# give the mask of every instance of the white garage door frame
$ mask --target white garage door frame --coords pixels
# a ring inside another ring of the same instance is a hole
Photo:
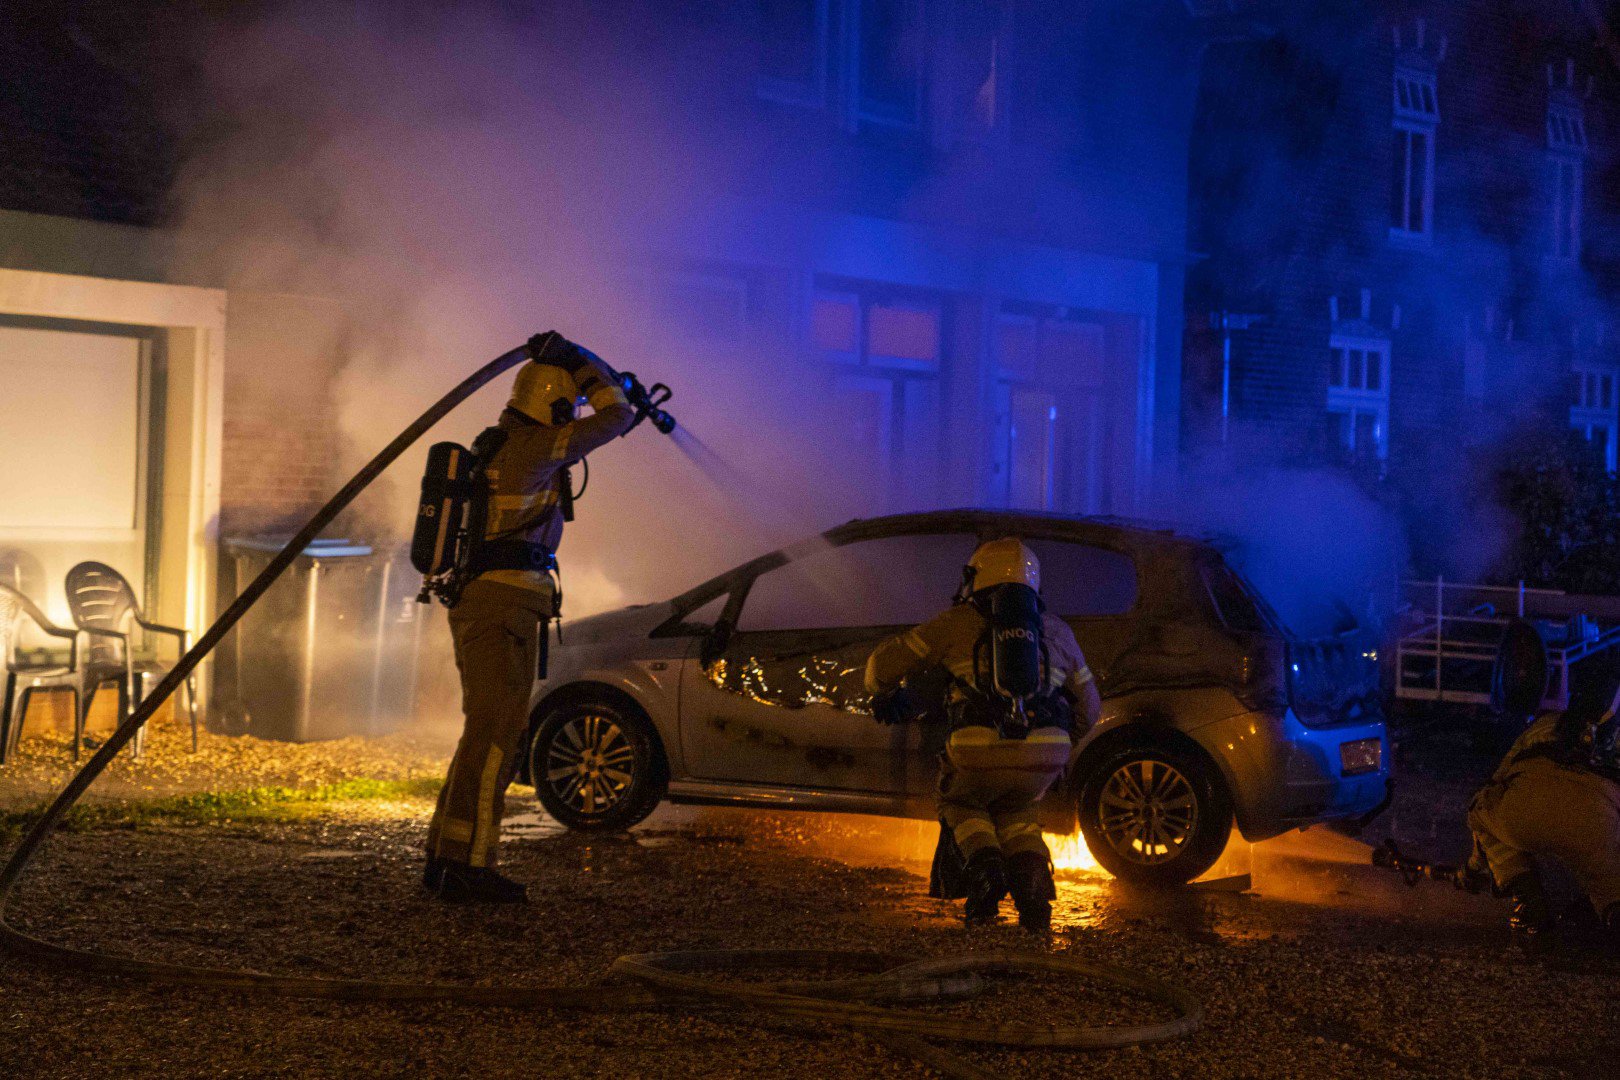
[[[217,553],[223,416],[225,297],[225,290],[17,270],[0,269],[0,315],[131,326],[156,330],[163,334],[168,373],[162,437],[162,477],[159,595],[145,599],[152,616],[191,628],[195,637],[211,618]]]

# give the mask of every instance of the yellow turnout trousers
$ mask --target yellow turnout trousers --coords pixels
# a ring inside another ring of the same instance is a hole
[[[960,727],[949,736],[939,782],[941,822],[951,830],[965,860],[980,852],[998,848],[1005,857],[1027,852],[1050,858],[1041,830],[1035,805],[1067,765],[1072,745],[1068,733],[1057,727],[1034,728],[1024,739],[1004,739],[992,727],[975,725]]]
[[[1482,857],[1499,888],[1533,868],[1532,856],[1553,856],[1573,874],[1599,914],[1620,900],[1620,789],[1612,782],[1585,770],[1538,758],[1515,765],[1474,797],[1467,818],[1475,840],[1475,856],[1470,862],[1477,866]]]
[[[551,606],[550,591],[528,588],[480,577],[469,583],[448,616],[463,695],[464,728],[428,831],[427,855],[481,867],[494,865],[504,804],[504,794],[517,768],[516,750],[528,723],[528,707],[535,680],[541,619]]]

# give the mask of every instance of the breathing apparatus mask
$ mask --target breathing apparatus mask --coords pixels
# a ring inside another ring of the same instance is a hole
[[[1620,770],[1620,727],[1620,685],[1617,684],[1604,710],[1588,727],[1587,740],[1591,763],[1596,768],[1612,771]]]
[[[1568,707],[1558,719],[1553,750],[1546,755],[1568,765],[1586,767],[1620,780],[1620,718],[1620,688],[1612,681],[1593,678],[1577,682],[1572,688]]]
[[[574,420],[579,406],[598,403],[598,395],[604,388],[597,371],[605,371],[637,414],[632,428],[648,419],[660,433],[672,434],[678,423],[664,407],[674,392],[663,382],[646,387],[633,372],[618,372],[593,352],[552,332],[531,338],[528,346],[532,360],[520,370],[507,406],[533,419],[556,427]]]

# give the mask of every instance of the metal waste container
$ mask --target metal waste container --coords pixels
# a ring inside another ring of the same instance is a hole
[[[414,709],[417,646],[421,619],[414,602],[414,585],[402,552],[381,554],[368,545],[337,539],[314,540],[239,623],[219,655],[215,704],[227,730],[270,739],[305,741],[384,733],[410,719]],[[286,538],[257,537],[226,540],[229,595],[238,595],[284,546]]]

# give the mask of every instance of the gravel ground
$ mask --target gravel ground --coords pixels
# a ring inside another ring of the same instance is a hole
[[[1504,952],[1485,904],[1390,921],[1376,907],[1296,899],[1281,859],[1257,865],[1258,895],[1195,894],[1143,899],[1096,880],[1066,881],[1059,916],[1065,927],[1046,946],[1009,925],[967,933],[948,906],[925,899],[920,878],[906,870],[854,866],[773,838],[749,839],[745,819],[645,827],[628,839],[588,840],[543,832],[508,843],[508,870],[532,885],[534,904],[521,910],[444,909],[415,889],[416,851],[426,807],[396,806],[391,817],[350,820],[341,806],[317,820],[264,826],[207,826],[61,835],[20,898],[17,923],[56,940],[168,959],[287,972],[499,983],[590,985],[624,952],[717,947],[822,947],[934,956],[972,950],[1047,948],[1140,968],[1183,985],[1207,1002],[1206,1028],[1172,1045],[1097,1053],[970,1051],[970,1058],[1036,1078],[1105,1069],[1110,1076],[1359,1076],[1417,1072],[1475,1076],[1599,1075],[1613,1054],[1618,1013],[1607,966],[1578,958],[1531,959]],[[23,1076],[83,1076],[88,1063],[122,1076],[330,1076],[358,1074],[656,1076],[918,1075],[918,1067],[846,1032],[762,1026],[719,1014],[549,1014],[439,1006],[372,1006],[276,1000],[84,980],[0,961],[0,1048]],[[1157,1011],[1105,993],[1033,979],[950,1008],[982,1018],[1084,1017],[1093,1022],[1138,1020]],[[1326,862],[1350,884],[1372,872]]]
[[[505,869],[530,885],[533,904],[523,909],[447,909],[421,894],[417,850],[429,805],[416,801],[325,805],[303,820],[93,830],[56,836],[14,907],[17,925],[54,940],[153,958],[294,973],[511,984],[594,985],[622,953],[701,948],[814,947],[925,956],[1007,949],[1057,952],[1139,968],[1186,987],[1206,1002],[1206,1026],[1191,1037],[1161,1046],[1093,1053],[965,1049],[964,1056],[1011,1077],[1358,1077],[1418,1073],[1485,1077],[1613,1075],[1620,1007],[1608,961],[1576,955],[1528,957],[1502,949],[1500,905],[1436,888],[1409,891],[1364,864],[1365,847],[1321,830],[1255,847],[1250,891],[1190,890],[1147,896],[1089,875],[1063,881],[1056,934],[1046,943],[1007,925],[965,932],[949,906],[923,897],[918,829],[868,819],[665,808],[626,838],[580,838],[519,814],[506,840]],[[81,979],[0,957],[0,1058],[20,1077],[139,1076],[918,1076],[926,1071],[855,1034],[716,1012],[590,1013],[307,1002]],[[981,998],[933,1009],[984,1018],[1138,1023],[1161,1012],[1115,994],[1043,978],[1001,982]],[[1409,785],[1397,812],[1401,835],[1450,844],[1456,808],[1439,805],[1471,787],[1478,762],[1439,782],[1424,830],[1420,783]],[[237,772],[271,783],[270,766]],[[906,836],[897,848],[872,837]]]

